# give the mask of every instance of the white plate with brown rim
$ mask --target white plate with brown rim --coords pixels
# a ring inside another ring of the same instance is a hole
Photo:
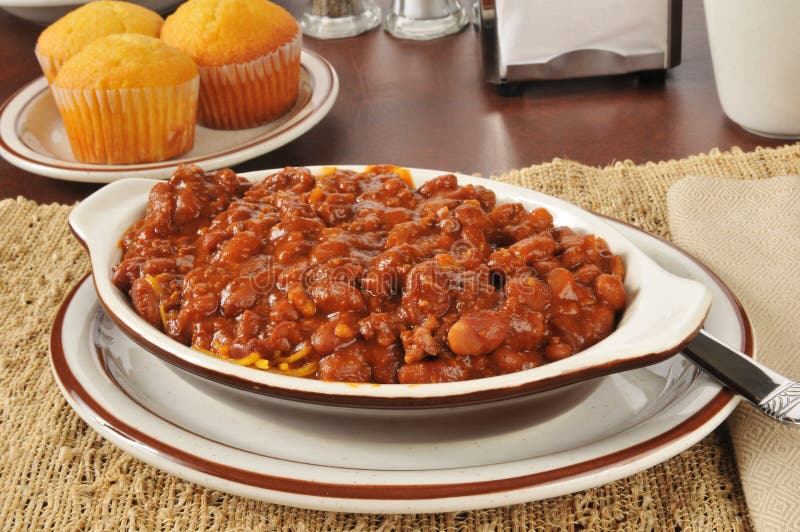
[[[114,286],[109,275],[120,258],[119,239],[126,229],[142,216],[152,185],[151,180],[131,179],[114,182],[94,193],[72,210],[69,220],[70,227],[89,252],[95,287],[101,304],[116,324],[135,341],[167,362],[222,385],[270,396],[322,404],[368,408],[432,408],[493,402],[541,392],[599,376],[658,362],[674,354],[697,333],[708,311],[712,295],[702,283],[675,275],[661,268],[614,227],[599,217],[562,200],[528,189],[459,174],[458,184],[484,185],[495,193],[499,204],[516,200],[529,209],[544,207],[552,213],[556,225],[568,226],[580,233],[597,235],[605,240],[614,253],[621,256],[626,266],[625,288],[628,295],[627,305],[615,330],[603,340],[579,353],[561,360],[523,371],[477,380],[429,384],[386,384],[330,382],[299,378],[242,366],[195,350],[174,340],[150,324],[135,311],[127,295]],[[409,169],[416,187],[446,172],[433,170]],[[278,170],[267,170],[243,175],[257,181]],[[361,172],[365,166],[338,166]],[[313,174],[331,167],[310,167]]]
[[[194,148],[186,154],[161,162],[124,165],[97,165],[75,161],[59,114],[45,78],[41,77],[24,86],[0,107],[0,156],[21,169],[44,176],[63,180],[96,183],[107,183],[128,177],[163,178],[171,169],[182,163],[195,164],[208,171],[232,166],[279,148],[304,134],[325,117],[332,107],[338,94],[339,84],[337,74],[329,62],[313,52],[303,50],[301,57],[301,81],[298,99],[292,109],[276,120],[258,127],[239,130],[214,130],[200,126],[196,127]]]
[[[561,495],[601,485],[651,467],[685,450],[717,427],[735,407],[739,399],[678,354],[654,365],[605,376],[551,392],[493,404],[405,412],[355,409],[320,406],[239,393],[224,395],[209,381],[174,367],[134,344],[101,309],[90,278],[77,285],[60,309],[51,334],[50,355],[55,378],[70,405],[96,431],[122,449],[163,470],[213,489],[292,506],[332,511],[398,513],[453,511],[500,506]],[[660,265],[678,275],[698,281],[710,289],[714,301],[704,327],[715,336],[751,355],[754,349],[752,332],[745,312],[725,285],[701,264],[667,242],[619,222],[607,222]]]
[[[0,7],[13,15],[43,26],[48,25],[75,9],[85,4],[91,0],[0,0]],[[135,3],[164,15],[168,13],[179,4],[181,0],[134,0]]]

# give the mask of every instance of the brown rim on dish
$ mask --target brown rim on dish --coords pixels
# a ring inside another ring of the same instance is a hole
[[[70,292],[58,312],[51,332],[50,355],[54,371],[63,388],[73,400],[83,405],[94,414],[98,422],[131,443],[142,446],[175,463],[199,472],[237,483],[258,488],[305,495],[354,499],[379,499],[408,500],[446,498],[493,493],[525,488],[585,473],[614,464],[628,462],[695,431],[717,415],[734,397],[733,392],[723,389],[693,415],[674,427],[655,437],[610,454],[552,470],[515,477],[486,481],[432,485],[357,485],[314,482],[262,474],[207,460],[166,444],[121,421],[94,400],[78,381],[67,364],[62,342],[62,330],[65,313],[77,290],[85,280],[85,276]],[[754,345],[750,322],[740,302],[722,281],[707,267],[673,244],[659,237],[648,234],[683,254],[703,270],[719,287],[736,311],[743,339],[741,350],[752,357]]]
[[[277,126],[263,135],[247,143],[234,148],[190,159],[173,159],[161,162],[132,165],[142,170],[154,170],[171,167],[179,163],[191,164],[205,161],[210,158],[226,156],[258,145],[270,140],[286,131],[285,124],[288,120],[298,117],[301,113],[291,114],[296,111],[301,111],[311,100],[312,89],[305,92],[301,90],[298,101],[288,113],[276,120]],[[76,162],[78,166],[58,164],[44,163],[40,160],[31,158],[13,149],[0,136],[0,147],[14,156],[31,164],[64,170],[86,170],[98,173],[111,173],[118,172],[127,165],[121,165],[111,168],[96,167]],[[23,91],[40,80],[37,78],[14,92],[0,107],[0,117],[4,114],[8,105]],[[333,78],[334,75],[331,65],[317,54],[304,49],[302,53],[311,55],[318,59]],[[320,106],[316,106],[308,110],[293,126],[297,126],[306,120],[318,110]],[[301,83],[309,84],[312,80],[306,67],[301,64],[303,74]],[[14,130],[19,132],[19,121],[24,113],[19,113],[14,124]],[[321,101],[326,102],[333,88],[332,84],[329,92],[325,94]],[[36,97],[50,89],[47,85]]]

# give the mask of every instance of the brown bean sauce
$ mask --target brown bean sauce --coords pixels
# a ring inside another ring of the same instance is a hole
[[[254,185],[228,170],[207,174],[195,167],[183,166],[167,181],[153,186],[144,216],[122,236],[122,260],[113,271],[114,284],[129,295],[137,313],[171,337],[208,354],[248,366],[291,375],[335,381],[390,383],[431,383],[481,378],[527,369],[573,355],[610,335],[625,304],[623,263],[601,238],[554,226],[551,214],[543,208],[528,211],[517,202],[496,206],[494,192],[480,186],[458,186],[455,175],[442,175],[414,189],[407,171],[392,166],[374,166],[361,173],[331,168],[325,175],[314,177],[304,168],[287,168]]]

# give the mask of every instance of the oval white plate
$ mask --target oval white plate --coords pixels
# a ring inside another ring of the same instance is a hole
[[[69,12],[85,4],[91,0],[0,0],[0,7],[9,12],[19,17],[41,25],[48,25]],[[165,14],[182,1],[178,0],[135,0],[132,2],[160,13]]]
[[[217,394],[202,394],[191,376],[161,361],[129,340],[101,310],[89,278],[68,297],[58,314],[51,337],[51,360],[56,379],[69,404],[95,430],[122,449],[167,472],[214,489],[293,506],[334,511],[396,513],[453,511],[499,506],[561,495],[604,484],[635,473],[678,454],[705,436],[728,416],[739,400],[679,355],[652,366],[616,374],[577,385],[569,406],[554,415],[529,408],[536,396],[497,405],[409,412],[382,412],[324,408],[279,400],[249,402],[224,400]],[[611,224],[662,266],[676,274],[698,280],[711,289],[714,301],[705,328],[726,342],[752,354],[752,334],[746,315],[726,287],[699,263],[664,241],[616,221]]]
[[[297,103],[287,114],[272,122],[255,128],[226,131],[197,126],[194,149],[182,156],[162,162],[127,165],[94,165],[75,161],[59,115],[45,78],[38,78],[21,89],[0,107],[0,155],[14,165],[27,171],[48,177],[72,181],[107,183],[127,177],[162,178],[169,174],[169,169],[183,163],[195,164],[208,171],[232,166],[283,146],[306,132],[326,116],[335,102],[339,87],[338,78],[331,64],[317,54],[303,50],[301,58],[301,87]]]

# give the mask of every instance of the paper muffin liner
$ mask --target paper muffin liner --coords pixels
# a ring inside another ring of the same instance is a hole
[[[189,151],[193,147],[199,87],[199,77],[195,76],[191,81],[175,86],[106,90],[63,89],[56,86],[51,86],[54,98],[63,122],[75,158],[82,162],[100,164],[129,164],[162,161]]]
[[[302,47],[302,33],[298,31],[296,37],[271,53],[246,63],[200,68],[200,92],[198,114],[198,123],[214,129],[240,129],[252,127],[272,121],[287,112],[295,103],[299,90],[300,66],[300,55]]]
[[[63,61],[58,60],[51,56],[43,55],[39,51],[37,46],[34,51],[34,52],[38,62],[49,84],[52,83],[63,63]]]

